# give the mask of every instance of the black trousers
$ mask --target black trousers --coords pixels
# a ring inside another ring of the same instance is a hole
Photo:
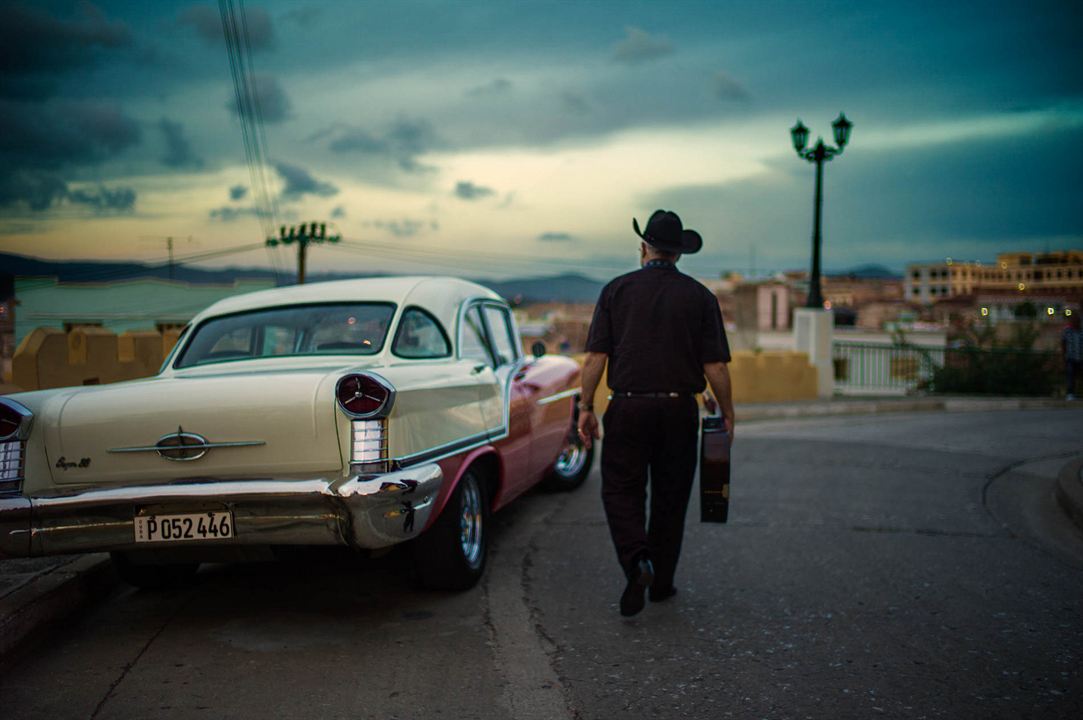
[[[605,434],[602,451],[602,498],[611,534],[621,566],[628,574],[640,556],[647,555],[654,565],[656,587],[672,585],[682,543],[685,518],[697,463],[699,411],[695,399],[689,396],[677,398],[613,397],[604,415]],[[647,488],[650,484],[650,514],[648,527],[646,513]]]

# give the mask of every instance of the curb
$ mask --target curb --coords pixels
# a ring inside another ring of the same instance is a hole
[[[1056,495],[1058,502],[1078,528],[1083,532],[1083,459],[1079,459],[1065,465],[1059,473],[1056,488]]]
[[[0,668],[4,668],[24,650],[28,649],[50,631],[92,602],[104,596],[115,586],[117,579],[108,555],[94,554],[80,557],[51,571],[40,575],[0,600]]]
[[[842,399],[815,401],[801,404],[740,404],[736,406],[738,422],[764,420],[890,413],[937,411],[948,412],[968,412],[1014,410],[1083,408],[1083,404],[1048,398],[948,398],[921,398],[850,400]]]

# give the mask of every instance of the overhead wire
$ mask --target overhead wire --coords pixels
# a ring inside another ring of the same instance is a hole
[[[137,278],[149,271],[168,269],[170,262],[140,265],[134,273],[130,264],[126,267],[119,263],[111,269],[89,268],[79,272],[71,273],[66,273],[65,281],[84,282],[103,281],[127,278]],[[187,255],[174,258],[173,267],[185,266],[194,263],[253,251],[264,247],[264,243],[255,243],[249,245],[237,246]],[[48,284],[52,281],[43,279],[41,285]],[[32,287],[36,284],[31,280],[28,285]]]
[[[218,0],[231,77],[233,81],[244,150],[254,197],[258,206],[256,213],[264,238],[272,237],[279,218],[277,200],[270,188],[267,169],[267,144],[262,111],[251,54],[251,43],[243,0],[239,0],[240,8],[240,21],[231,0]],[[277,281],[280,277],[279,257],[274,249],[267,245],[266,249]]]

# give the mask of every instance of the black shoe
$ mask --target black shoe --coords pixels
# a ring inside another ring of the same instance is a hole
[[[629,577],[627,585],[620,599],[620,611],[622,616],[629,617],[638,614],[645,606],[644,594],[653,581],[654,577],[653,565],[649,559],[641,559],[636,564],[633,571]]]
[[[677,589],[671,585],[663,588],[659,588],[652,586],[649,592],[649,598],[651,602],[662,602],[676,595],[677,593]]]

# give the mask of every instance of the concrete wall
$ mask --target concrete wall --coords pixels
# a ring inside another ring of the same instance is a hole
[[[30,332],[17,347],[12,363],[12,384],[22,391],[80,385],[103,384],[149,376],[157,372],[166,356],[178,339],[179,331],[168,331],[163,335],[153,331],[123,333],[119,336],[105,328],[83,327],[68,333],[52,328],[38,328]]]

